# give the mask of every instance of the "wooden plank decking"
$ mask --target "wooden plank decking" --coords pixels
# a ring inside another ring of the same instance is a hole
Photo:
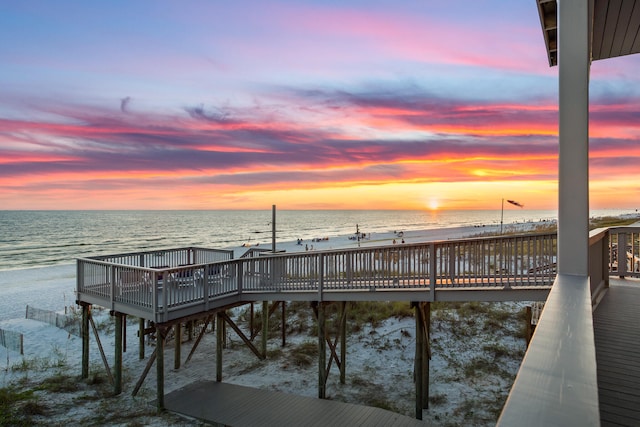
[[[640,281],[611,279],[610,287],[594,313],[594,332],[595,338],[601,426],[640,426]]]
[[[249,426],[275,427],[324,426],[340,427],[365,426],[396,427],[407,426],[425,426],[422,422],[413,418],[382,409],[289,394],[212,381],[200,381],[165,395],[165,409],[192,417],[221,425],[238,427]]]

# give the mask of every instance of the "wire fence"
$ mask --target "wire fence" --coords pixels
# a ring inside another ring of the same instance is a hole
[[[22,355],[24,354],[23,347],[23,334],[18,332],[0,329],[0,345],[12,351],[18,352]]]
[[[26,318],[43,322],[50,324],[66,331],[75,336],[81,337],[81,329],[80,320],[76,317],[57,313],[53,311],[36,308],[27,305],[26,310]]]

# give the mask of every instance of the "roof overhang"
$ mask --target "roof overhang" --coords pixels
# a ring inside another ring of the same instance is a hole
[[[592,2],[591,33],[590,47],[592,60],[598,60],[638,53],[640,53],[640,3],[635,0],[589,0]],[[557,65],[557,0],[536,0],[538,9],[550,66]]]

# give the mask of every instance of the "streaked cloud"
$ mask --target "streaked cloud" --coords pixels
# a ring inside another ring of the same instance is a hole
[[[420,207],[431,191],[454,207],[478,207],[480,201],[508,189],[528,195],[527,207],[555,207],[553,184],[557,175],[557,71],[547,67],[535,3],[529,9],[514,1],[503,6],[508,19],[488,14],[477,2],[425,4],[274,2],[247,5],[189,1],[187,8],[168,2],[135,5],[123,13],[121,5],[81,6],[74,13],[87,19],[68,20],[64,8],[10,6],[0,21],[0,37],[11,34],[17,44],[0,46],[0,55],[7,59],[0,70],[0,88],[5,88],[0,104],[0,204],[5,208],[258,208],[281,201],[289,207],[389,207],[386,201],[393,197],[393,207]],[[593,64],[591,99],[591,174],[595,199],[610,200],[603,194],[608,182],[633,179],[640,151],[638,75],[628,70],[639,61],[634,57],[607,65]],[[628,200],[638,187],[629,182],[625,195]]]

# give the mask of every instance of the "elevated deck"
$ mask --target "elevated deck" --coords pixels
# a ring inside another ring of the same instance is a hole
[[[593,319],[596,354],[600,419],[602,426],[640,426],[640,280],[612,279],[607,292],[594,312]]]
[[[78,260],[77,298],[79,302],[99,305],[121,313],[163,323],[241,303],[259,301],[414,301],[470,301],[545,300],[555,278],[556,258],[556,234],[527,234],[516,236],[506,236],[328,251],[319,251],[284,254],[261,254],[247,258],[231,259],[228,251],[188,248],[82,259]]]

